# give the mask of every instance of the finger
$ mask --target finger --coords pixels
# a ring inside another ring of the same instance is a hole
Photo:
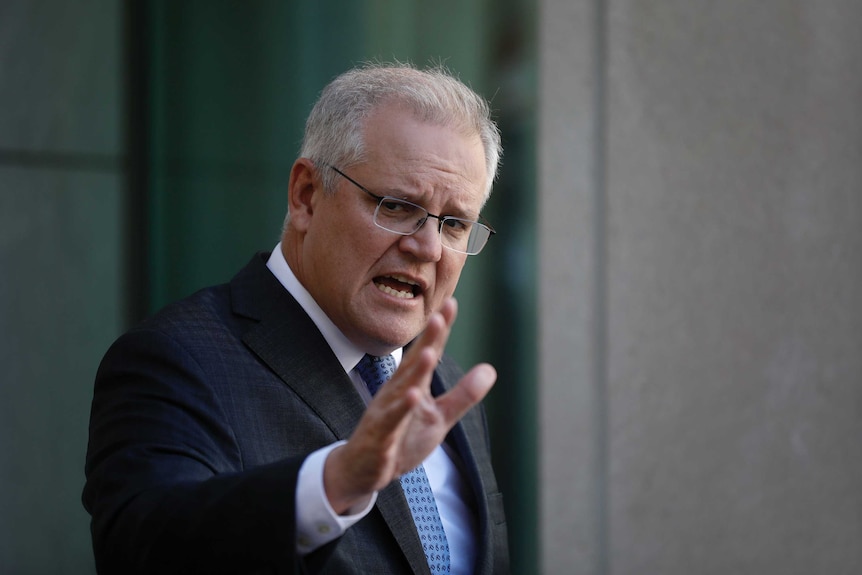
[[[484,363],[475,366],[463,376],[456,386],[443,395],[437,398],[437,404],[444,416],[447,425],[453,425],[465,415],[467,411],[483,400],[495,384],[497,377],[497,372],[490,364]]]
[[[457,301],[453,296],[445,300],[438,311],[439,311],[446,321],[447,326],[451,327],[457,315]]]
[[[438,349],[441,356],[457,316],[458,307],[455,299],[450,297],[446,300],[438,311],[444,323],[444,329],[437,333],[433,343]]]
[[[423,347],[428,346],[433,347],[436,351],[439,359],[447,342],[453,325],[457,316],[457,301],[451,297],[446,299],[438,310],[431,314],[425,329],[414,344],[414,347]]]
[[[384,487],[393,479],[404,433],[408,426],[413,408],[419,403],[419,393],[411,389],[400,401],[393,402],[387,409],[369,407],[347,443],[333,451],[327,458],[324,470],[324,482],[326,493],[331,505],[340,513],[344,512],[359,500]]]
[[[430,349],[435,357],[434,361],[437,361],[441,355],[449,336],[450,329],[446,319],[440,312],[432,313],[424,330],[409,347],[404,355],[400,367],[405,368],[412,366],[417,362],[421,362],[421,356],[426,349]]]
[[[410,358],[405,359],[390,381],[385,384],[375,396],[374,401],[388,402],[396,399],[411,389],[415,389],[423,396],[430,397],[430,384],[435,370],[439,362],[439,357],[435,350],[429,347],[424,347],[412,353]]]
[[[383,389],[371,402],[350,439],[358,446],[370,445],[378,447],[384,450],[398,443],[409,420],[412,411],[420,401],[420,393],[408,388],[404,393],[396,394],[389,393],[387,397],[383,397]]]
[[[417,338],[403,356],[401,364],[391,380],[378,392],[378,396],[388,389],[387,395],[397,393],[407,387],[417,387],[423,389],[425,395],[429,395],[431,378],[442,354],[451,331],[451,327],[457,315],[457,301],[453,298],[447,298],[438,311],[432,313],[424,331]]]

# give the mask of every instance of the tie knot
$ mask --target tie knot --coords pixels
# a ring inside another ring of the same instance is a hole
[[[391,378],[395,371],[396,367],[395,361],[392,355],[380,356],[372,356],[366,354],[360,361],[356,368],[362,379],[368,388],[373,397],[383,384]]]

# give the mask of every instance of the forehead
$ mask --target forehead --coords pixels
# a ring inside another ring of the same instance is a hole
[[[398,106],[380,108],[365,121],[365,161],[381,178],[407,186],[424,195],[434,191],[447,190],[457,198],[459,203],[477,204],[476,209],[483,203],[486,177],[484,148],[478,133],[467,133],[458,127],[426,122],[418,119],[410,112]]]

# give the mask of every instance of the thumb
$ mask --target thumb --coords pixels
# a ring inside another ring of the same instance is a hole
[[[495,383],[497,378],[497,371],[489,364],[483,363],[475,366],[463,376],[453,388],[437,399],[437,403],[444,415],[445,420],[451,426],[461,419],[467,411],[484,399]]]

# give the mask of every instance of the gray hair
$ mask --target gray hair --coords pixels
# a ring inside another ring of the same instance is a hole
[[[363,161],[365,153],[364,120],[381,105],[394,103],[405,106],[418,120],[457,129],[468,135],[478,134],[484,149],[487,178],[483,203],[490,197],[492,185],[496,178],[502,150],[499,128],[491,118],[489,103],[441,66],[420,70],[406,64],[368,64],[341,74],[323,89],[307,120],[300,156],[311,159],[316,165],[331,164],[342,169]],[[335,173],[331,170],[322,170],[321,175],[326,191],[335,189]]]

